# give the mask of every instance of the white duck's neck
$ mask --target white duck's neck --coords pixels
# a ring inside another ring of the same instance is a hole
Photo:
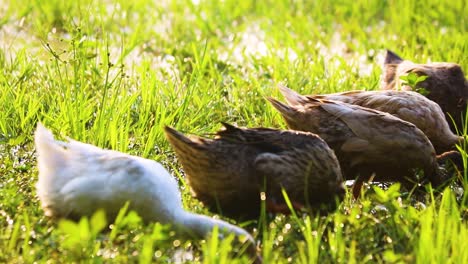
[[[246,252],[249,256],[253,258],[254,262],[252,263],[262,263],[261,258],[257,255],[256,246],[255,242],[253,238],[248,232],[241,228],[221,220],[215,219],[202,215],[191,213],[183,210],[177,214],[177,219],[173,222],[179,234],[194,238],[207,238],[216,226],[218,227],[218,231],[221,236],[232,233],[241,238],[247,245]]]
[[[186,211],[182,211],[178,213],[174,224],[180,233],[187,236],[195,238],[205,238],[211,233],[215,226],[217,226],[220,234],[233,233],[238,236],[244,236],[248,240],[250,240],[253,244],[253,239],[250,234],[243,229],[231,224],[221,220],[215,219],[202,215],[191,213]]]

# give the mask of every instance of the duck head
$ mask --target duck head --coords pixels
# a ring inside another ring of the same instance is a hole
[[[442,62],[437,62],[422,64],[418,64],[408,60],[403,59],[391,51],[387,51],[386,60],[385,58],[382,80],[382,89],[400,89],[405,90],[420,89],[426,97],[440,105],[453,132],[455,133],[463,128],[464,117],[466,113],[468,96],[468,82],[460,65],[454,63]],[[417,83],[415,88],[402,83],[400,78],[411,73],[428,77],[422,81]]]

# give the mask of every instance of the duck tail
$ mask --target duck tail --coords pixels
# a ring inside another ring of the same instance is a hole
[[[278,87],[281,93],[285,98],[288,104],[291,105],[303,105],[309,102],[308,98],[305,96],[301,95],[293,90],[287,87],[282,85],[278,85]]]
[[[268,97],[267,99],[281,114],[286,120],[294,120],[297,113],[297,111],[293,106],[289,106],[280,102],[274,98]]]
[[[168,126],[165,126],[164,129],[166,136],[166,137],[168,140],[172,145],[187,144],[193,144],[194,142],[183,134],[175,129]]]
[[[202,155],[203,151],[203,143],[205,140],[201,138],[190,138],[186,136],[182,133],[166,125],[164,128],[167,139],[173,148],[176,154],[185,156],[187,155],[191,156],[192,155]]]
[[[66,151],[62,146],[60,141],[55,140],[52,133],[40,123],[38,123],[35,135],[35,145],[37,154],[38,174],[38,180],[36,186],[37,194],[41,201],[41,204],[47,216],[54,216],[54,211],[52,208],[55,202],[53,196],[57,192],[57,188],[61,188],[61,183],[60,179],[68,174],[61,171],[66,170],[67,164],[67,155]]]
[[[64,150],[61,146],[63,143],[54,139],[52,132],[46,128],[40,123],[38,123],[35,134],[35,144],[38,157],[38,164],[40,172],[49,171],[54,168],[62,167],[65,163],[66,159],[64,154]]]

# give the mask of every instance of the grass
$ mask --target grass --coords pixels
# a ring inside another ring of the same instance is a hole
[[[456,61],[467,71],[468,4],[464,1],[406,1],[400,0],[378,1],[191,1],[98,1],[21,1],[11,0],[0,6],[0,192],[0,262],[22,263],[41,262],[157,262],[246,263],[229,239],[219,241],[215,236],[205,241],[178,240],[168,227],[157,224],[144,225],[134,213],[124,213],[112,224],[100,213],[76,223],[65,221],[59,224],[51,222],[44,216],[35,192],[37,173],[32,137],[37,122],[41,121],[55,132],[82,141],[159,161],[179,179],[184,205],[194,211],[211,215],[190,193],[181,169],[163,134],[162,126],[169,125],[186,132],[209,135],[219,128],[221,120],[251,127],[258,126],[286,128],[280,117],[264,100],[265,96],[280,96],[274,84],[283,83],[303,93],[322,93],[355,89],[378,90],[380,80],[382,57],[386,48],[414,61]],[[268,217],[242,224],[257,237],[265,263],[408,263],[468,263],[468,253],[463,246],[468,241],[467,216],[467,196],[448,188],[440,195],[429,195],[416,201],[396,184],[385,190],[375,187],[367,189],[361,201],[353,201],[348,195],[337,211],[327,216],[300,215]],[[102,231],[110,224],[110,231]],[[466,175],[462,186],[467,186]]]

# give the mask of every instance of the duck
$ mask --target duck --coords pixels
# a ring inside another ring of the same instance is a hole
[[[420,94],[414,91],[390,90],[364,91],[350,91],[338,93],[303,96],[285,86],[280,85],[279,89],[289,105],[298,105],[307,104],[311,98],[316,99],[322,99],[338,101],[386,112],[403,120],[412,123],[426,135],[432,144],[437,154],[441,154],[448,151],[455,150],[457,144],[463,143],[464,138],[453,133],[439,105]]]
[[[422,88],[427,98],[435,102],[440,106],[451,129],[455,133],[463,129],[467,107],[468,93],[468,82],[460,65],[455,63],[443,62],[436,62],[423,64],[419,64],[402,58],[388,49],[384,61],[381,85],[381,89],[386,90],[412,90],[413,88],[420,89]],[[410,73],[426,76],[428,77],[416,85],[416,87],[411,87],[402,83],[400,78]]]
[[[435,188],[445,183],[445,175],[439,173],[435,150],[428,138],[419,128],[408,122],[384,112],[338,101],[308,98],[308,104],[294,105],[287,105],[271,97],[267,99],[282,116],[290,129],[311,132],[321,137],[334,151],[340,163],[344,178],[348,180],[355,180],[352,191],[354,197],[359,197],[363,183],[373,178],[374,181],[400,182],[406,186],[410,187],[421,181],[415,175],[414,170],[422,170],[425,176],[424,181],[429,180]]]
[[[336,200],[341,200],[346,192],[338,161],[334,153],[324,141],[316,135],[306,132],[273,129],[267,128],[241,128],[222,122],[224,128],[216,133],[214,139],[195,136],[189,137],[169,126],[165,127],[166,136],[183,168],[188,182],[195,196],[205,204],[210,210],[240,219],[246,219],[258,217],[261,213],[262,200],[265,201],[266,211],[270,213],[286,213],[291,212],[284,199],[281,189],[285,190],[295,210],[310,208],[317,209],[317,212],[324,212],[335,208]]]
[[[55,140],[51,131],[38,122],[34,137],[37,154],[38,170],[37,194],[46,216],[55,219],[65,218],[75,220],[85,216],[89,216],[99,209],[103,209],[109,219],[114,219],[122,207],[129,201],[129,209],[133,210],[146,222],[157,222],[171,225],[176,233],[183,237],[194,238],[206,238],[216,226],[221,235],[233,234],[248,245],[248,251],[256,257],[256,263],[260,263],[259,258],[255,254],[255,242],[252,236],[245,230],[227,222],[184,210],[177,182],[161,164],[155,161],[111,150],[104,149],[68,138],[64,141]]]

